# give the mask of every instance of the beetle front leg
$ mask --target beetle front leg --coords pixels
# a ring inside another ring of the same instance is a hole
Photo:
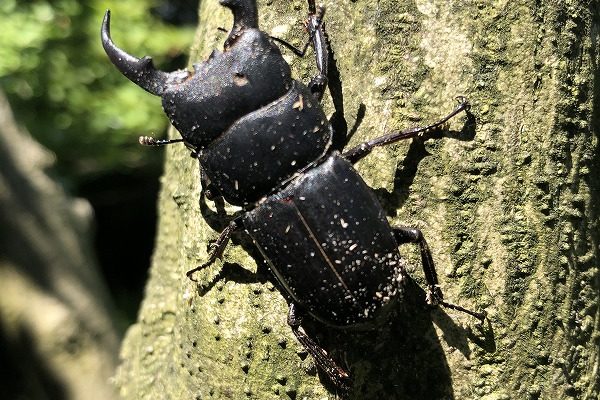
[[[320,101],[324,94],[328,81],[327,75],[328,71],[329,51],[329,42],[325,30],[323,19],[325,12],[325,7],[315,5],[315,0],[308,0],[308,16],[305,22],[305,26],[310,38],[305,43],[300,50],[286,41],[276,37],[270,36],[272,40],[282,45],[293,52],[296,56],[303,57],[311,43],[315,53],[315,58],[318,70],[318,74],[311,79],[308,86],[315,97]]]
[[[485,318],[485,314],[472,311],[454,304],[443,301],[443,294],[439,285],[437,274],[431,252],[425,239],[422,233],[419,229],[406,227],[392,227],[394,236],[398,245],[409,243],[413,243],[418,244],[420,250],[422,262],[422,266],[428,287],[426,297],[428,305],[438,305],[464,312],[483,321]]]
[[[306,25],[315,53],[316,62],[319,73],[310,80],[309,87],[317,99],[321,100],[324,94],[328,81],[327,75],[328,71],[329,51],[329,43],[325,28],[323,21],[325,10],[324,6],[315,7],[315,0],[308,0],[309,8],[309,14]]]
[[[345,392],[348,391],[352,384],[350,376],[348,372],[336,364],[336,362],[329,356],[325,350],[309,337],[301,326],[303,318],[302,312],[298,308],[295,303],[290,303],[287,322],[297,339],[305,348],[314,359],[318,367],[325,372],[334,385]]]
[[[216,260],[221,258],[226,247],[233,233],[238,230],[242,228],[241,219],[237,218],[232,221],[229,224],[221,233],[219,237],[216,242],[212,245],[212,249],[208,260],[203,264],[186,272],[186,276],[192,281],[197,282],[197,281],[193,276],[194,273],[199,271],[213,264]]]

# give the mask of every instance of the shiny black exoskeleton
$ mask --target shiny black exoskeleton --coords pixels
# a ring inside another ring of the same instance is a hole
[[[405,268],[397,247],[406,242],[420,245],[423,267],[428,285],[428,302],[462,310],[478,318],[483,316],[443,301],[430,251],[420,231],[402,227],[391,227],[376,197],[351,165],[368,154],[373,148],[416,136],[427,130],[439,127],[456,114],[469,108],[463,97],[458,107],[446,117],[429,126],[391,133],[359,145],[341,154],[332,149],[332,128],[319,103],[327,84],[328,48],[322,21],[324,9],[315,7],[314,0],[309,0],[309,13],[306,25],[310,39],[302,51],[259,30],[256,0],[221,0],[221,4],[232,9],[235,23],[225,42],[223,52],[214,51],[205,62],[194,65],[194,71],[163,72],[155,69],[150,58],[137,59],[117,48],[110,38],[108,11],[102,25],[102,43],[110,59],[125,76],[149,92],[162,97],[164,111],[181,134],[183,139],[157,140],[145,137],[139,141],[150,146],[183,141],[199,160],[204,175],[203,186],[210,182],[211,192],[219,194],[231,204],[243,206],[244,210],[220,235],[207,263],[188,271],[188,276],[213,263],[222,253],[234,231],[244,229],[260,250],[291,301],[288,322],[296,336],[315,359],[317,363],[339,387],[348,387],[350,375],[301,329],[302,315],[307,314],[327,324],[342,328],[373,323],[385,315],[388,308],[401,298]],[[307,87],[291,77],[290,69],[274,42],[280,43],[302,56],[310,42],[314,48],[319,72]]]
[[[102,43],[111,60],[125,76],[151,93],[162,97],[163,108],[171,121],[181,134],[185,143],[196,151],[205,176],[212,184],[212,191],[220,194],[231,204],[244,206],[255,202],[300,170],[324,155],[330,144],[332,132],[326,117],[316,98],[307,87],[291,78],[290,68],[283,58],[279,49],[267,34],[259,30],[255,1],[225,0],[220,3],[232,9],[234,16],[234,26],[225,42],[224,52],[214,51],[204,63],[194,64],[194,72],[180,71],[168,73],[155,69],[150,58],[137,59],[117,48],[110,39],[110,13],[106,14],[102,31]]]

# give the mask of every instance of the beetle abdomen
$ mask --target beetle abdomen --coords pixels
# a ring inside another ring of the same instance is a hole
[[[246,115],[238,120],[218,139],[202,151],[200,158],[201,165],[213,184],[230,204],[242,205],[254,202],[272,191],[284,181],[311,163],[321,158],[330,146],[332,133],[330,125],[321,107],[308,89],[300,82],[294,81],[290,90],[282,97],[262,108]]]
[[[270,264],[275,274],[292,298],[316,318],[326,323],[337,326],[346,326],[367,323],[377,318],[383,308],[400,294],[404,268],[393,235],[382,208],[371,190],[348,162],[334,152],[321,164],[309,170],[289,184],[285,189],[269,197],[256,208],[245,215],[243,222],[246,229]]]

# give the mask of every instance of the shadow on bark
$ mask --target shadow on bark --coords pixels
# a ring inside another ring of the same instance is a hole
[[[408,151],[405,157],[399,165],[395,173],[393,190],[390,192],[382,188],[374,190],[388,215],[394,215],[397,209],[401,209],[407,200],[410,193],[410,188],[413,183],[417,173],[419,163],[426,157],[431,154],[426,151],[425,142],[430,139],[437,140],[444,138],[450,138],[461,141],[470,141],[474,139],[476,130],[476,121],[474,115],[467,111],[467,120],[460,131],[435,131],[416,138],[411,141]]]
[[[472,355],[467,342],[473,342],[487,352],[495,351],[494,335],[489,322],[476,333],[461,327],[442,309],[433,309],[426,305],[424,292],[412,279],[407,278],[405,297],[400,300],[385,323],[362,330],[348,330],[330,327],[307,317],[303,325],[305,331],[321,345],[341,365],[351,372],[355,384],[350,393],[343,395],[329,381],[326,375],[314,367],[308,374],[318,374],[323,385],[333,394],[349,399],[373,400],[378,399],[454,399],[451,372],[438,334],[434,328],[434,323],[442,332],[446,344],[456,349],[467,359]],[[259,269],[256,274],[236,264],[224,263],[222,270],[208,286],[198,289],[200,297],[208,292],[217,282],[225,280],[243,284],[271,281],[286,298],[286,293],[270,275],[264,262],[258,262]],[[248,248],[247,244],[240,244],[255,257],[258,251]],[[298,354],[303,359],[309,356],[307,351]]]
[[[379,399],[454,399],[451,374],[439,337],[434,328],[434,323],[442,330],[445,340],[467,358],[471,357],[468,342],[472,333],[455,324],[452,318],[439,309],[432,310],[425,304],[425,292],[413,281],[409,278],[406,282],[406,293],[386,322],[369,330],[354,331],[331,328],[314,321],[306,321],[306,331],[320,343],[341,364],[350,370],[354,380],[354,386],[348,397],[350,399],[372,400]],[[320,373],[322,383],[334,394],[337,390],[329,384],[326,376]]]

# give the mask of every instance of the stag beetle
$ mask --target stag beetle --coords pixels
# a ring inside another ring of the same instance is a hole
[[[232,204],[242,206],[243,210],[219,236],[206,263],[187,272],[188,277],[214,263],[222,254],[233,232],[243,229],[252,238],[290,300],[288,323],[296,337],[314,358],[317,364],[339,388],[349,388],[351,381],[349,373],[341,367],[301,328],[303,316],[308,315],[326,324],[341,328],[369,325],[381,319],[392,305],[402,297],[406,269],[397,247],[405,242],[419,245],[426,280],[428,303],[441,305],[462,311],[482,320],[485,316],[444,301],[429,248],[421,232],[416,229],[390,226],[378,199],[352,166],[374,148],[417,136],[424,132],[444,125],[450,118],[470,107],[465,98],[459,98],[459,104],[449,115],[428,126],[395,132],[363,143],[341,154],[332,147],[332,127],[319,103],[326,89],[329,49],[322,19],[325,9],[308,0],[309,11],[306,23],[309,38],[303,49],[299,49],[258,29],[258,14],[256,0],[220,0],[220,4],[232,10],[234,23],[225,41],[223,51],[213,51],[206,61],[193,66],[193,72],[181,71],[166,73],[155,68],[150,57],[138,59],[117,48],[110,36],[110,12],[106,12],[101,32],[103,46],[111,61],[126,77],[152,94],[161,96],[164,110],[181,135],[181,139],[163,140],[141,137],[141,143],[154,146],[182,142],[190,148],[201,164],[203,185]],[[281,44],[302,56],[310,45],[314,48],[318,73],[307,86],[294,79],[276,43]]]

